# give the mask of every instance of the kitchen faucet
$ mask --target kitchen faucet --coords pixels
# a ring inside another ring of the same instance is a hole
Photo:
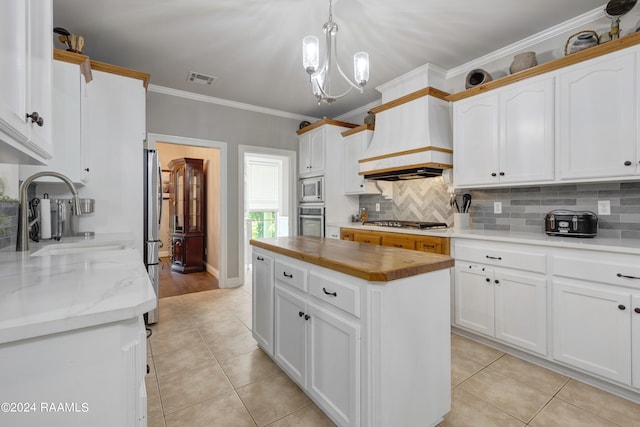
[[[20,195],[19,202],[19,216],[17,238],[16,251],[28,251],[28,235],[29,231],[28,216],[28,211],[27,190],[29,185],[38,178],[45,176],[55,177],[63,181],[69,188],[72,194],[73,200],[73,207],[72,211],[73,215],[81,215],[82,211],[76,188],[69,178],[64,175],[57,172],[49,171],[42,171],[34,174],[26,179],[20,186],[19,191]]]

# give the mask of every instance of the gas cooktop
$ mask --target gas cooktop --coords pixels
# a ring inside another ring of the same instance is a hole
[[[447,223],[431,222],[403,221],[399,220],[377,220],[375,221],[366,221],[364,225],[380,226],[385,227],[401,228],[424,229],[443,228],[447,228]]]

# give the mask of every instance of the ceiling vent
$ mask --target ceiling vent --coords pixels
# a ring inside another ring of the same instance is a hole
[[[193,72],[189,72],[187,77],[187,81],[197,84],[201,85],[210,86],[216,78],[215,77],[206,75],[201,73]]]

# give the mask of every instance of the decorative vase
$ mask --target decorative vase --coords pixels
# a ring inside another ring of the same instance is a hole
[[[586,30],[588,31],[582,31],[571,36],[567,41],[565,45],[565,55],[571,54],[582,50],[599,44],[599,38],[598,34],[594,31]]]
[[[486,71],[482,69],[474,69],[467,74],[465,84],[465,88],[469,89],[474,87],[488,82],[492,80],[492,76]]]
[[[514,56],[514,59],[510,67],[510,73],[513,74],[538,65],[536,56],[536,52],[524,52]]]
[[[368,125],[375,125],[375,115],[372,111],[368,111],[367,115],[364,119],[364,123]]]

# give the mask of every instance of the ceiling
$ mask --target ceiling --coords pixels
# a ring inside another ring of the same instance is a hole
[[[348,75],[352,74],[352,54],[358,51],[367,51],[370,56],[371,78],[361,95],[355,91],[331,104],[318,105],[310,90],[307,74],[302,68],[301,41],[305,35],[317,35],[324,50],[322,26],[328,17],[329,0],[53,0],[54,25],[85,37],[85,53],[93,59],[150,73],[151,84],[312,117],[335,117],[380,99],[376,87],[426,63],[432,63],[446,69],[451,69],[572,18],[605,5],[605,0],[544,0],[524,1],[500,0],[333,0],[333,19],[339,25],[338,48],[340,61]],[[217,77],[211,86],[197,85],[186,80],[190,70]],[[55,47],[64,48],[56,39]]]

